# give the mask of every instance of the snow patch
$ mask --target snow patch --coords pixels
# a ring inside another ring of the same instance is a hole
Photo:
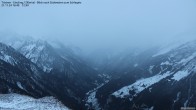
[[[44,66],[43,67],[43,71],[45,72],[49,72],[53,69],[52,68]]]
[[[5,61],[10,62],[10,59],[11,57],[7,55],[5,55],[4,58]]]
[[[36,41],[38,42],[33,42],[32,44],[32,42],[25,45],[20,49],[20,53],[22,53],[25,57],[29,59],[33,62],[36,63],[38,59],[40,56],[41,51],[43,50],[45,46],[43,45],[45,44],[38,44],[42,41]]]
[[[149,110],[153,110],[154,109],[153,105],[150,109],[149,107]]]
[[[168,61],[165,62],[163,62],[159,65],[171,65],[173,64]]]
[[[22,86],[20,82],[17,82],[17,85],[20,89],[25,90]]]
[[[186,77],[190,74],[188,71],[177,71],[179,72],[175,73],[171,79],[178,81]]]
[[[3,52],[1,52],[0,55],[0,59],[4,61],[13,65],[14,64],[13,60],[14,61],[12,57],[8,55],[7,55]],[[2,54],[2,55],[1,56],[1,54]]]
[[[195,51],[192,55],[187,58],[183,59],[179,62],[177,63],[182,64],[186,64],[187,63],[195,57],[196,57],[196,53]]]
[[[134,63],[134,67],[137,67],[138,66],[137,62],[135,65]]]
[[[179,44],[173,44],[175,45],[171,45],[166,47],[162,47],[159,52],[153,55],[152,57],[154,57],[165,54],[178,47],[179,46],[181,45]]]
[[[86,104],[88,107],[88,104],[93,104],[92,105],[92,107],[96,110],[100,110],[98,101],[96,97],[96,91],[92,92],[88,97],[88,98],[86,102],[87,104]]]
[[[88,109],[92,108],[96,110],[101,110],[101,108],[99,106],[98,99],[97,101],[96,94],[97,90],[110,81],[108,80],[106,80],[105,83],[100,84],[99,86],[90,91],[86,93],[87,97],[86,104],[84,105],[88,107]]]
[[[180,98],[181,92],[178,92],[175,100],[174,101],[175,104]]]
[[[151,92],[152,88],[149,88],[149,92]]]
[[[29,45],[28,45],[24,48],[27,50],[31,50],[36,47],[36,44],[31,44]]]
[[[150,66],[148,70],[150,73],[151,74],[153,74],[152,68],[153,70],[154,66],[155,65],[151,66]]]

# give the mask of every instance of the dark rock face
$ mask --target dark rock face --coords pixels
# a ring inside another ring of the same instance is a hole
[[[50,45],[45,42],[36,42],[26,43],[17,51],[11,47],[5,45],[1,43],[0,47],[1,51],[0,57],[1,61],[1,80],[2,85],[0,90],[3,93],[15,92],[29,95],[35,97],[41,97],[50,95],[54,96],[71,108],[78,109],[83,108],[82,100],[85,96],[85,93],[97,86],[102,80],[98,75],[98,73],[86,65],[71,57],[68,62],[65,58],[61,57]],[[25,48],[25,44],[29,48],[25,51],[21,48]],[[33,46],[34,44],[34,48],[32,48]]]
[[[43,77],[43,73],[40,68],[39,68],[33,63],[22,55],[16,51],[11,47],[7,46],[6,45],[1,43],[0,46],[0,72],[1,82],[2,86],[1,87],[1,91],[2,93],[11,92],[17,92],[29,95],[36,97],[40,97],[42,96],[49,95],[49,90],[46,89],[48,88],[44,88],[43,80],[42,75]]]

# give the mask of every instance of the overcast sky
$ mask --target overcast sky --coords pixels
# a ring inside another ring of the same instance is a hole
[[[43,37],[48,38],[59,39],[63,42],[68,45],[73,45],[78,46],[84,49],[105,48],[111,48],[133,46],[144,46],[158,44],[162,44],[169,41],[180,38],[196,38],[196,0],[81,0],[83,4],[77,5],[46,5],[34,6],[19,8],[4,8],[0,7],[0,32],[13,32],[17,33],[21,35],[27,35],[35,37]]]

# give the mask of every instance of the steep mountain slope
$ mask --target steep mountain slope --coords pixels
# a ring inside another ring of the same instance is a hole
[[[122,54],[121,58],[113,61],[113,63],[112,63],[105,68],[105,73],[109,74],[110,78],[110,81],[97,90],[96,97],[97,99],[98,97],[98,103],[99,101],[100,105],[108,103],[107,102],[108,97],[112,94],[110,93],[112,93],[122,87],[130,84],[131,83],[132,83],[138,79],[145,77],[153,76],[154,74],[150,71],[149,70],[149,66],[152,66],[146,62],[151,62],[151,57],[154,52],[154,50],[149,50],[147,51],[142,52],[138,54],[137,54],[134,52],[126,52],[129,54]],[[101,108],[103,108],[102,106]],[[144,55],[146,56],[143,56]]]
[[[75,97],[71,94],[75,94],[70,90],[73,88],[73,90],[77,90],[77,87],[71,85],[75,82],[70,82],[64,77],[59,77],[61,76],[57,74],[59,73],[49,75],[51,74],[44,73],[41,68],[37,67],[36,64],[35,64],[21,54],[11,47],[4,44],[0,43],[0,79],[1,84],[0,89],[0,93],[8,93],[13,92],[17,93],[24,94],[35,97],[36,98],[40,98],[46,96],[53,96],[57,98],[67,105],[74,108],[74,107],[78,109],[82,107],[81,103],[78,103],[78,100],[75,99],[81,97]],[[78,86],[79,89],[81,87],[79,86]],[[78,94],[80,93],[78,90]],[[63,76],[64,74],[60,75]]]
[[[109,110],[119,110],[144,109],[163,110],[167,109],[168,110],[173,110],[171,109],[177,110],[181,107],[195,107],[196,102],[195,97],[195,91],[196,89],[194,84],[195,82],[195,73],[196,53],[195,55],[196,50],[195,45],[196,47],[196,42],[194,41],[182,45],[175,48],[165,53],[159,55],[153,51],[148,51],[150,54],[142,53],[133,59],[137,60],[138,65],[134,68],[130,67],[130,68],[124,70],[125,74],[121,73],[120,77],[118,78],[111,79],[111,81],[99,89],[98,90],[95,97],[98,101],[100,107]],[[138,63],[139,60],[142,63]]]
[[[39,97],[49,95],[49,90],[43,86],[44,84],[40,82],[43,82],[43,77],[42,79],[43,72],[34,64],[32,62],[16,51],[11,47],[7,46],[4,44],[0,43],[0,60],[1,76],[0,74],[1,80],[1,91],[2,93],[11,92],[19,92],[30,95],[30,96]]]
[[[30,60],[40,68],[45,73],[42,78],[46,81],[42,82],[45,83],[46,87],[50,89],[55,96],[65,104],[69,106],[70,108],[79,109],[83,108],[84,104],[83,99],[85,98],[85,94],[92,89],[96,87],[104,81],[97,71],[96,71],[87,65],[86,65],[84,61],[73,52],[72,49],[68,48],[61,44],[56,44],[57,46],[56,47],[52,47],[48,42],[41,40],[36,40],[32,39],[26,41],[22,43],[22,45],[16,48],[18,52],[19,52],[25,56],[26,58]],[[13,42],[12,45],[14,45]]]
[[[71,50],[66,49],[66,47],[62,46],[59,48],[54,48],[49,44],[47,42],[38,40],[39,41],[34,40],[36,41],[27,41],[17,50],[29,59],[36,64],[41,68],[47,73],[51,74],[55,74],[56,76],[60,75],[61,78],[63,74],[64,76],[62,77],[66,80],[74,80],[78,77],[77,81],[82,80],[83,80],[83,85],[87,81],[81,78],[88,78],[89,81],[92,81],[92,83],[94,83],[93,80],[96,78],[97,80],[98,73],[89,67],[85,64],[72,53]],[[94,86],[89,82],[89,86]]]
[[[1,60],[0,61],[0,74],[1,72],[0,79],[1,79],[0,82],[1,82],[0,93],[8,93],[13,92],[25,94],[35,97],[42,97],[48,95],[50,94],[48,93],[46,88],[44,88],[42,84],[38,82],[39,80],[33,75],[29,75],[25,73],[16,67],[13,66]]]

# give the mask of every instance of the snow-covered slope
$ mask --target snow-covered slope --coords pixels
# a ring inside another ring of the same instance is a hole
[[[167,61],[163,62],[162,62],[158,65],[155,66],[160,66],[161,70],[160,72],[162,72],[163,68],[166,69],[170,66],[172,66],[172,72],[168,72],[160,74],[160,73],[151,77],[138,80],[134,83],[128,86],[126,86],[119,90],[113,93],[114,96],[122,98],[128,95],[136,95],[140,92],[154,84],[157,83],[168,76],[174,76],[170,78],[167,78],[167,80],[173,80],[171,79],[178,81],[184,78],[185,78],[191,74],[191,72],[195,72],[196,67],[195,69],[194,65],[196,65],[196,50],[194,47],[196,46],[195,42],[190,42],[184,45],[178,46],[178,48],[174,48],[174,49],[169,51],[165,53],[168,59]],[[134,91],[135,94],[130,94],[130,91]],[[180,69],[180,70],[177,69],[181,68]],[[175,70],[176,72],[173,71]],[[154,55],[153,57],[155,57]],[[151,68],[150,66],[149,68]],[[165,67],[167,68],[164,68]]]
[[[153,51],[148,54],[142,53],[134,58],[133,63],[138,65],[135,67],[131,66],[125,70],[121,71],[121,76],[118,78],[112,79],[109,83],[98,89],[96,93],[97,93],[96,98],[100,108],[104,109],[113,110],[126,109],[130,110],[135,109],[146,109],[153,108],[153,110],[178,110],[182,107],[195,107],[196,97],[195,91],[196,87],[195,85],[196,81],[195,79],[196,75],[196,66],[195,68],[196,62],[196,41],[192,41],[177,46],[167,51],[161,52],[163,50]],[[124,60],[125,62],[129,60]],[[122,73],[125,72],[125,74]]]
[[[12,93],[8,94],[0,94],[0,109],[3,110],[71,110],[65,106],[59,101],[53,97],[45,97],[38,99],[33,98],[28,96]]]
[[[168,72],[161,74],[156,75],[148,78],[141,79],[132,84],[128,86],[126,86],[117,91],[112,94],[113,95],[120,98],[125,98],[127,96],[131,95],[133,97],[137,96],[137,94],[138,94],[143,91],[143,90],[148,88],[152,85],[159,82],[161,80],[172,74],[172,73],[168,71]],[[130,94],[130,92],[131,91],[135,94]]]
[[[18,59],[14,57],[22,57],[20,56],[16,56],[18,55],[14,56],[16,55],[12,54],[16,52],[13,48],[2,43],[0,43],[0,59],[5,61],[6,62],[11,63],[9,64],[15,65],[19,63]]]
[[[55,59],[52,55],[48,55],[48,52],[46,51],[49,51],[54,52],[50,50],[47,50],[49,47],[49,49],[51,48],[47,42],[40,40],[29,40],[31,41],[26,41],[18,50],[19,52],[36,64],[46,72],[50,72],[53,68],[52,65]]]
[[[153,57],[160,56],[158,55],[163,55],[173,50],[174,50],[180,46],[186,43],[190,43],[192,41],[196,39],[190,38],[184,39],[180,38],[173,41],[170,41],[170,42],[163,45],[159,48],[158,52],[153,55]]]

